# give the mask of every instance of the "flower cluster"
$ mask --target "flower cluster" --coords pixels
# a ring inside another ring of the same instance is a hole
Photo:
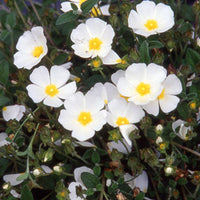
[[[168,184],[170,193],[169,198],[177,199],[175,193],[176,184],[183,185],[190,179],[198,188],[194,190],[196,196],[199,186],[198,177],[184,169],[177,169],[182,167],[187,168],[189,161],[185,151],[198,155],[197,148],[193,150],[183,146],[195,136],[196,126],[199,122],[198,99],[199,92],[197,63],[200,63],[200,55],[187,45],[194,45],[188,40],[185,45],[177,39],[181,49],[180,56],[176,46],[170,38],[174,38],[173,29],[179,29],[178,36],[188,27],[182,25],[182,21],[175,22],[175,13],[169,5],[146,0],[140,3],[132,2],[125,4],[119,8],[100,1],[71,0],[60,3],[62,13],[55,23],[61,31],[56,31],[50,34],[44,23],[40,26],[34,26],[22,34],[16,43],[17,52],[13,54],[15,68],[11,70],[9,87],[5,86],[9,80],[0,79],[0,104],[2,111],[3,130],[0,134],[0,154],[3,164],[2,171],[9,174],[2,176],[5,183],[2,187],[6,196],[10,194],[15,198],[25,198],[27,192],[31,197],[31,188],[44,189],[45,176],[53,180],[50,188],[55,188],[56,198],[60,200],[105,199],[150,199],[144,195],[159,199],[157,185],[164,191],[163,179],[157,176],[156,171],[164,176],[174,176]],[[63,44],[63,39],[56,36],[62,32],[68,32],[67,44]],[[14,160],[15,174],[8,170],[9,166],[8,160]],[[196,28],[192,39],[197,41],[195,48],[199,49],[199,39]],[[149,180],[151,180],[155,193],[148,193]],[[14,188],[24,183],[22,193]],[[117,15],[113,14],[116,10],[122,18],[122,24]],[[26,172],[20,174],[18,164],[26,167],[19,168]],[[8,101],[4,94],[12,96]],[[2,75],[9,72],[3,68]],[[178,148],[183,149],[185,153],[181,154]],[[31,180],[30,184],[25,183],[25,179]],[[15,7],[19,13],[19,9],[15,1]],[[193,74],[187,72],[189,66]],[[184,77],[184,72],[191,77]],[[24,23],[23,15],[19,15]],[[190,166],[194,167],[198,163],[194,163]],[[30,1],[34,11],[34,4]],[[173,64],[173,59],[178,59]],[[16,94],[11,94],[14,89]],[[40,18],[36,11],[36,17]],[[12,16],[6,19],[11,20]],[[134,10],[132,4],[136,6]]]

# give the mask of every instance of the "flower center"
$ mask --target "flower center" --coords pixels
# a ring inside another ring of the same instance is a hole
[[[89,112],[81,112],[78,117],[77,121],[79,122],[84,126],[85,126],[91,122],[92,122],[92,120],[91,113]]]
[[[96,37],[97,38],[93,38],[89,40],[89,50],[100,50],[101,46],[103,42],[98,38]]]
[[[32,54],[33,56],[39,58],[37,57],[41,57],[40,56],[43,52],[43,46],[36,46],[33,51]]]
[[[150,93],[150,85],[148,84],[146,84],[142,82],[136,87],[136,91],[142,96],[143,96]]]
[[[158,99],[163,99],[165,95],[164,96],[165,92],[165,90],[164,88],[158,97]]]
[[[57,94],[59,93],[59,91],[55,85],[51,84],[47,86],[46,85],[45,93],[50,96],[53,97]]]
[[[147,20],[146,25],[145,23],[145,27],[149,30],[147,31],[150,31],[158,28],[158,25],[156,20],[152,19],[153,20]]]
[[[129,120],[125,117],[118,117],[116,123],[118,126],[122,125],[129,124]]]

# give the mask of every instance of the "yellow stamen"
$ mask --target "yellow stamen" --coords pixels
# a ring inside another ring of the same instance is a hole
[[[98,38],[96,37],[97,38],[93,38],[89,40],[89,50],[100,50],[101,46],[103,42]]]
[[[129,120],[125,117],[118,117],[116,123],[118,126],[122,125],[129,124]]]
[[[163,143],[161,144],[160,144],[159,148],[160,146],[160,149],[164,150],[166,147],[167,146]]]
[[[75,80],[77,83],[80,82],[81,78],[77,77],[76,76]]]
[[[46,85],[45,93],[50,96],[53,97],[57,94],[59,93],[59,91],[55,85],[51,84],[47,86]]]
[[[91,122],[92,122],[92,120],[91,113],[89,112],[81,112],[78,117],[77,121],[79,122],[84,126],[85,126]]]
[[[126,97],[120,94],[120,97],[124,98],[127,102],[129,98],[130,97]]]
[[[33,56],[39,58],[37,57],[41,57],[40,56],[43,52],[43,46],[37,46],[37,48],[36,46],[32,52],[32,54]]]
[[[142,96],[143,96],[150,93],[150,85],[148,84],[146,84],[142,82],[136,87],[136,91]]]
[[[158,97],[158,99],[163,99],[165,95],[165,90],[164,88]]]
[[[104,102],[107,106],[108,103],[108,100],[104,100]]]
[[[5,111],[7,110],[7,107],[3,107],[2,110]]]
[[[100,60],[93,60],[92,63],[92,65],[96,68],[100,67]]]
[[[190,102],[190,107],[191,109],[195,109],[196,107],[196,102],[192,102],[191,104]]]
[[[147,20],[146,24],[145,25],[145,26],[148,30],[149,31],[153,30],[158,28],[158,24],[156,20],[153,19],[149,20],[151,19]]]
[[[117,63],[126,64],[126,60],[122,59],[117,59],[116,61]]]

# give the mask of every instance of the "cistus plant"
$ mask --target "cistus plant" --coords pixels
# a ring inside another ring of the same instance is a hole
[[[142,0],[137,1],[121,0],[71,0],[67,1],[39,0],[0,0],[0,7],[0,169],[0,199],[5,200],[19,199],[24,200],[135,200],[200,200],[200,139],[199,135],[200,113],[200,1]]]

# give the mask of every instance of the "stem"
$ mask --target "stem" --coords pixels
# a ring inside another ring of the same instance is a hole
[[[34,4],[33,4],[32,0],[29,0],[30,3],[32,8],[33,8],[33,10],[38,20],[41,24],[43,26],[42,20],[41,19]]]
[[[102,75],[105,80],[106,80],[106,76],[103,72],[102,70],[99,70],[101,75]]]
[[[27,117],[20,126],[16,132],[14,138],[13,137],[13,142],[14,142],[19,132],[25,123],[30,119],[30,115],[28,116]],[[33,112],[33,114],[39,110],[39,106],[38,108],[36,108]]]
[[[171,143],[191,153],[199,157],[200,157],[200,153],[198,152],[183,146],[175,142],[173,142]]]
[[[29,29],[29,26],[26,22],[18,6],[16,2],[16,0],[14,0],[14,5],[16,9],[18,14],[19,14],[20,17],[26,27],[26,29]]]

